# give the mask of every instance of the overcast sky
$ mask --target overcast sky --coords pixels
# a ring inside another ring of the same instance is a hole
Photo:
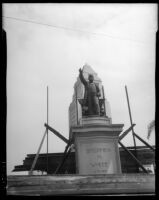
[[[44,124],[47,116],[46,109],[46,87],[49,86],[49,124],[61,133],[68,138],[69,134],[68,117],[68,109],[72,99],[74,84],[78,76],[78,69],[87,63],[91,66],[101,79],[105,89],[105,95],[111,106],[112,122],[124,124],[124,131],[130,126],[129,116],[124,85],[127,85],[133,121],[136,125],[134,129],[137,134],[147,141],[147,126],[155,117],[155,36],[157,28],[157,4],[3,4],[3,16],[16,18],[33,21],[38,23],[47,24],[52,26],[43,25],[21,21],[9,18],[3,18],[3,27],[7,33],[7,123],[7,172],[10,174],[15,165],[21,165],[27,154],[36,153],[45,130]],[[49,133],[49,153],[64,151],[65,143],[50,132]],[[123,144],[129,146],[133,145],[132,135],[130,134],[123,140]],[[41,152],[46,152],[46,140],[43,146]],[[143,144],[137,142],[138,146]]]

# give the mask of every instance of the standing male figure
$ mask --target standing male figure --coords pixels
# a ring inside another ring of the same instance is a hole
[[[88,105],[88,111],[89,115],[100,115],[99,98],[98,100],[99,96],[101,96],[99,87],[98,86],[98,85],[93,82],[94,80],[94,76],[91,74],[90,73],[88,79],[90,80],[87,82],[84,77],[83,74],[83,72],[80,67],[79,72],[80,72],[79,77],[82,83],[84,84],[85,88],[85,93],[84,98],[86,101],[86,105]]]

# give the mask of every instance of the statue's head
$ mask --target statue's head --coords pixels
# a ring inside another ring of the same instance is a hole
[[[89,74],[88,78],[90,83],[92,83],[94,79],[94,76],[91,74]]]

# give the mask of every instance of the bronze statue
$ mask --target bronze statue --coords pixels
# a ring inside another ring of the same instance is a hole
[[[84,77],[83,74],[83,72],[80,68],[79,71],[80,72],[79,77],[81,81],[84,84],[85,88],[84,100],[85,104],[83,105],[88,107],[88,115],[100,115],[99,98],[101,96],[99,87],[98,86],[98,85],[93,82],[94,80],[94,76],[91,74],[90,73],[88,79],[90,80],[87,82]]]

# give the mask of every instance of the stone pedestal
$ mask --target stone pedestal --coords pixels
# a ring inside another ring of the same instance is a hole
[[[72,134],[74,141],[75,145],[76,163],[76,170],[77,174],[120,174],[121,172],[121,168],[119,151],[118,146],[118,139],[119,135],[121,132],[124,125],[122,124],[112,124],[106,125],[106,121],[104,124],[100,123],[99,124],[100,118],[99,116],[98,123],[94,124],[91,124],[91,119],[87,119],[88,123],[88,124],[76,126],[72,127]],[[92,118],[93,122],[95,119]]]
[[[111,118],[106,117],[104,116],[105,117],[100,117],[96,115],[97,116],[93,115],[95,116],[87,117],[82,117],[81,121],[80,122],[81,125],[97,125],[95,124],[100,125],[98,124],[104,125],[102,124],[108,125],[112,124],[112,122]]]

